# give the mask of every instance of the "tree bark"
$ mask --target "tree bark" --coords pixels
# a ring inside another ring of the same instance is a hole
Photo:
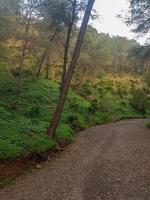
[[[51,137],[56,137],[56,130],[60,120],[62,112],[63,112],[65,102],[68,92],[70,84],[77,62],[80,52],[84,37],[87,27],[88,23],[91,13],[92,7],[93,9],[93,5],[95,1],[95,0],[89,0],[87,5],[83,20],[80,29],[78,37],[74,51],[72,58],[72,60],[69,67],[66,77],[65,82],[62,89],[59,99],[54,116],[51,124],[47,131],[50,138]]]
[[[38,78],[40,75],[42,68],[43,64],[49,53],[49,48],[51,47],[48,47],[50,46],[46,47],[41,59],[41,60],[38,66],[37,65],[35,76]],[[55,31],[49,40],[49,42],[52,42],[55,38],[57,31],[56,29]]]
[[[36,77],[39,77],[42,67],[47,55],[48,49],[48,47],[46,47],[41,59],[39,64],[36,70]]]
[[[25,34],[23,43],[22,52],[20,60],[19,68],[19,72],[17,84],[17,93],[19,94],[21,92],[22,82],[22,76],[23,70],[24,60],[26,53],[27,46],[28,42],[28,37],[30,25],[30,17],[27,22],[27,24],[25,28]]]
[[[45,68],[46,72],[45,77],[47,80],[49,77],[49,61],[50,55],[49,57],[50,54],[48,52],[47,56],[46,67]]]
[[[68,55],[69,48],[71,37],[71,35],[72,31],[75,18],[76,10],[76,0],[74,0],[73,4],[72,5],[72,18],[68,28],[66,40],[65,44],[64,53],[64,59],[63,68],[62,79],[61,84],[61,88],[60,92],[62,90],[65,80],[67,71],[67,67]]]

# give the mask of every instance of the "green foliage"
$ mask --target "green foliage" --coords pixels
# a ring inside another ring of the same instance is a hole
[[[0,159],[14,159],[24,154],[29,154],[33,152],[43,152],[55,146],[56,145],[56,141],[49,139],[46,133],[47,129],[52,118],[59,94],[59,85],[51,81],[40,78],[37,80],[33,81],[32,77],[24,78],[24,85],[22,93],[18,96],[15,91],[15,80],[13,76],[3,72],[0,76],[0,90],[1,94],[0,99]],[[138,91],[134,92],[134,97],[131,96],[137,86],[131,87],[130,81],[115,81],[106,76],[102,76],[96,83],[88,82],[83,85],[79,92],[82,97],[76,94],[72,91],[70,91],[66,102],[64,111],[61,120],[61,122],[57,130],[57,140],[62,142],[65,141],[70,142],[74,140],[75,134],[78,131],[97,124],[105,123],[123,118],[142,117],[143,115],[143,107],[139,109],[139,105],[143,104],[141,103],[133,107],[130,100],[137,103],[137,99],[139,100],[142,94],[142,100],[143,98],[143,92],[136,97]],[[144,105],[144,112],[149,113],[148,108]]]
[[[117,89],[116,93],[117,91],[117,94],[121,97],[119,98],[123,98],[123,97],[128,95],[130,92],[130,85],[125,82],[118,81],[116,85]]]
[[[80,89],[79,94],[83,96],[84,97],[86,97],[94,93],[95,89],[94,90],[93,86],[91,82],[88,82],[84,83]]]
[[[133,94],[133,97],[131,101],[132,106],[139,111],[145,113],[149,106],[148,98],[144,90],[145,89],[136,89]]]
[[[0,139],[0,154],[2,159],[6,159],[11,158],[11,159],[17,157],[22,153],[23,149],[22,147],[16,144],[15,145],[15,141],[11,141],[6,138],[7,139],[1,138]]]
[[[42,79],[43,78],[34,81],[30,78],[24,79],[24,85],[22,93],[18,96],[15,92],[15,80],[13,76],[9,76],[5,73],[6,74],[1,74],[1,85],[0,90],[2,95],[0,97],[0,158],[7,159],[14,159],[19,156],[23,154],[28,154],[34,152],[42,152],[53,147],[57,142],[49,139],[46,133],[54,111],[57,101],[59,93],[59,85],[51,81]],[[74,130],[78,130],[83,128],[88,127],[89,120],[91,103],[87,101],[73,92],[70,92],[66,103],[64,112],[62,118],[61,123],[57,131],[58,135],[58,140],[63,140],[72,141],[75,135]]]
[[[137,110],[131,105],[131,101],[133,93],[134,93],[135,89],[139,87],[137,80],[132,80],[126,78],[121,80],[116,79],[114,80],[107,75],[107,76],[103,77],[104,78],[100,77],[99,81],[95,84],[89,83],[84,84],[80,91],[79,91],[81,95],[83,94],[85,98],[89,99],[91,102],[92,106],[91,108],[93,113],[94,111],[93,122],[95,119],[95,123],[99,123],[104,122],[111,121],[123,118],[131,118],[142,117],[143,115],[142,111]],[[140,85],[144,84],[141,81]],[[86,92],[85,94],[84,92],[84,88]],[[148,113],[148,109],[147,112],[145,113]]]
[[[58,141],[66,141],[70,142],[73,141],[75,135],[73,134],[75,134],[73,130],[72,129],[69,124],[60,123],[60,124],[57,130],[57,137]]]
[[[10,176],[10,177],[2,179],[0,179],[0,189],[4,188],[6,186],[16,179],[16,177],[14,176]]]
[[[52,118],[55,109],[59,94],[59,85],[53,81],[47,80],[41,78],[33,80],[33,72],[41,59],[42,52],[48,47],[51,63],[47,63],[49,67],[53,62],[56,67],[51,67],[51,74],[55,74],[51,78],[59,83],[62,66],[62,54],[63,54],[61,41],[65,41],[67,31],[71,21],[72,9],[72,1],[61,1],[47,0],[41,7],[41,1],[4,0],[0,4],[0,25],[1,29],[0,36],[0,129],[0,159],[14,159],[24,154],[29,154],[33,152],[42,152],[53,147],[58,142],[48,138],[46,132]],[[82,85],[79,90],[78,95],[71,91],[67,99],[62,117],[61,122],[57,130],[57,138],[60,142],[65,140],[70,141],[74,140],[75,132],[93,125],[107,122],[126,117],[138,117],[143,115],[143,112],[149,113],[147,106],[148,99],[145,94],[139,91],[132,96],[132,92],[136,89],[134,82],[132,85],[125,81],[114,80],[108,76],[107,72],[119,73],[129,71],[135,72],[140,70],[141,61],[133,54],[129,54],[133,48],[138,46],[140,50],[138,55],[142,60],[143,65],[148,61],[149,55],[149,46],[145,50],[133,40],[129,40],[125,37],[111,36],[109,34],[99,33],[92,27],[88,26],[86,35],[82,48],[78,65],[77,74],[83,76],[81,80],[88,77],[83,85],[78,83],[78,86]],[[18,67],[19,66],[23,42],[27,43],[23,60],[22,73],[22,88],[20,96],[16,92],[17,79],[20,71]],[[77,1],[74,25],[75,27],[87,5],[87,0]],[[50,38],[48,37],[54,35],[56,29],[60,38]],[[75,38],[71,38],[70,47],[74,46]],[[43,69],[45,69],[46,59],[43,62]],[[146,80],[149,86],[149,77]],[[17,25],[15,19],[19,19]],[[138,69],[130,66],[138,66]],[[24,33],[25,28],[28,32]],[[78,80],[80,83],[80,77],[79,75]],[[75,33],[79,32],[76,29]]]
[[[150,130],[150,122],[149,123],[148,121],[147,126]]]
[[[32,71],[30,69],[26,68],[25,67],[22,71],[24,77],[28,77],[28,76],[32,75]],[[14,77],[18,77],[19,75],[19,67],[15,68],[13,68],[12,67],[11,72]]]
[[[127,15],[126,22],[128,25],[132,25],[134,27],[133,30],[135,33],[144,34],[148,33],[150,28],[149,17],[150,16],[146,13],[150,13],[150,7],[149,0],[130,0],[129,15],[128,17]]]
[[[104,112],[108,113],[112,113],[115,112],[116,108],[117,110],[118,103],[110,93],[106,93],[108,94],[103,95],[100,100],[99,104],[99,108],[102,112],[106,113]]]
[[[149,89],[150,87],[150,72],[146,73],[145,72],[144,77],[145,81]]]
[[[89,127],[88,126],[86,116],[82,115],[84,114],[76,113],[72,113],[67,115],[68,123],[71,124],[72,128],[75,130],[79,130],[85,128]]]

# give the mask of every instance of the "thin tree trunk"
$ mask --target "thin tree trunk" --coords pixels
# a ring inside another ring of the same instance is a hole
[[[72,58],[72,60],[69,67],[66,77],[65,82],[62,89],[56,109],[52,122],[49,128],[48,129],[48,133],[49,137],[55,137],[56,135],[56,130],[60,120],[62,112],[63,112],[65,102],[68,92],[70,84],[77,62],[80,52],[84,37],[87,27],[88,23],[91,13],[92,7],[93,9],[93,5],[95,1],[96,0],[89,0],[87,6],[82,23],[82,25],[81,25],[77,41]]]
[[[19,72],[17,84],[17,93],[19,94],[21,92],[22,82],[22,76],[23,70],[24,60],[26,53],[27,46],[28,40],[27,42],[29,30],[30,24],[30,19],[29,17],[26,28],[25,29],[25,33],[24,42],[22,50],[22,54],[20,60],[19,68]]]
[[[22,83],[22,79],[23,67],[25,54],[27,45],[27,44],[26,40],[23,46],[22,54],[20,59],[19,72],[17,84],[17,93],[19,94],[21,91]]]
[[[70,23],[69,26],[67,33],[66,42],[65,41],[64,56],[63,71],[62,75],[61,90],[62,90],[65,80],[67,71],[67,67],[68,55],[69,48],[71,37],[71,35],[72,31],[75,18],[76,10],[76,0],[74,0],[73,4],[72,5],[72,18]]]
[[[42,67],[46,57],[48,49],[48,47],[46,47],[41,59],[41,60],[36,70],[36,77],[39,77]]]
[[[44,62],[47,57],[47,55],[49,52],[49,47],[50,46],[46,47],[41,59],[41,60],[38,66],[37,65],[35,76],[38,77],[39,77],[41,72],[42,68]],[[55,38],[57,31],[56,29],[55,31],[51,37],[49,41],[50,42],[52,42]]]
[[[62,45],[63,48],[65,45],[65,43],[59,35],[58,33],[57,36],[57,40],[59,41],[60,45]]]
[[[45,71],[46,69],[46,73],[45,78],[48,79],[49,77],[49,60],[50,56],[48,55],[50,55],[48,51],[47,57],[46,66]]]
[[[86,68],[84,68],[82,72],[82,74],[80,71],[80,76],[78,81],[75,87],[76,91],[78,91],[79,92],[81,88],[84,81],[84,79],[86,72]]]

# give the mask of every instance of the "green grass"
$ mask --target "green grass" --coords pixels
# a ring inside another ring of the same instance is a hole
[[[21,94],[18,96],[16,92],[16,79],[7,73],[0,73],[0,159],[15,159],[23,155],[27,155],[31,153],[38,152],[40,153],[52,148],[57,144],[57,141],[48,138],[46,131],[52,119],[59,93],[59,86],[57,83],[41,78],[33,81],[31,77],[25,78],[23,82],[23,86]],[[70,91],[61,120],[61,121],[57,130],[57,139],[60,141],[64,141],[73,142],[76,132],[94,125],[113,121],[124,118],[129,118],[142,117],[150,114],[150,109],[146,110],[145,114],[135,109],[131,102],[132,102],[132,94],[133,87],[130,81],[126,82],[121,82],[110,80],[106,77],[99,79],[99,82],[95,84],[87,83],[81,87],[78,95],[72,91]]]
[[[24,154],[28,154],[34,152],[43,152],[53,147],[57,142],[47,137],[46,131],[50,123],[56,104],[58,98],[59,90],[59,85],[51,81],[43,79],[42,78],[34,81],[30,78],[24,80],[22,93],[18,96],[16,93],[16,84],[14,78],[5,74],[1,74],[0,81],[0,94],[1,92],[0,101],[0,159],[14,159]],[[75,135],[75,131],[83,128],[88,127],[89,115],[90,111],[91,103],[75,94],[74,92],[70,92],[66,103],[64,112],[59,126],[57,130],[58,140],[68,140],[69,142],[73,141]]]

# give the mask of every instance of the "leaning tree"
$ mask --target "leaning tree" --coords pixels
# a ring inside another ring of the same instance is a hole
[[[79,56],[83,41],[88,24],[91,13],[95,0],[88,0],[88,1],[83,19],[79,32],[78,37],[74,50],[72,57],[72,59],[68,68],[68,69],[63,86],[61,90],[61,94],[60,94],[57,106],[54,114],[53,119],[48,129],[48,134],[50,137],[54,137],[58,135],[56,135],[56,130],[60,120],[62,112],[63,112],[65,102],[68,94],[69,88],[76,66]]]

